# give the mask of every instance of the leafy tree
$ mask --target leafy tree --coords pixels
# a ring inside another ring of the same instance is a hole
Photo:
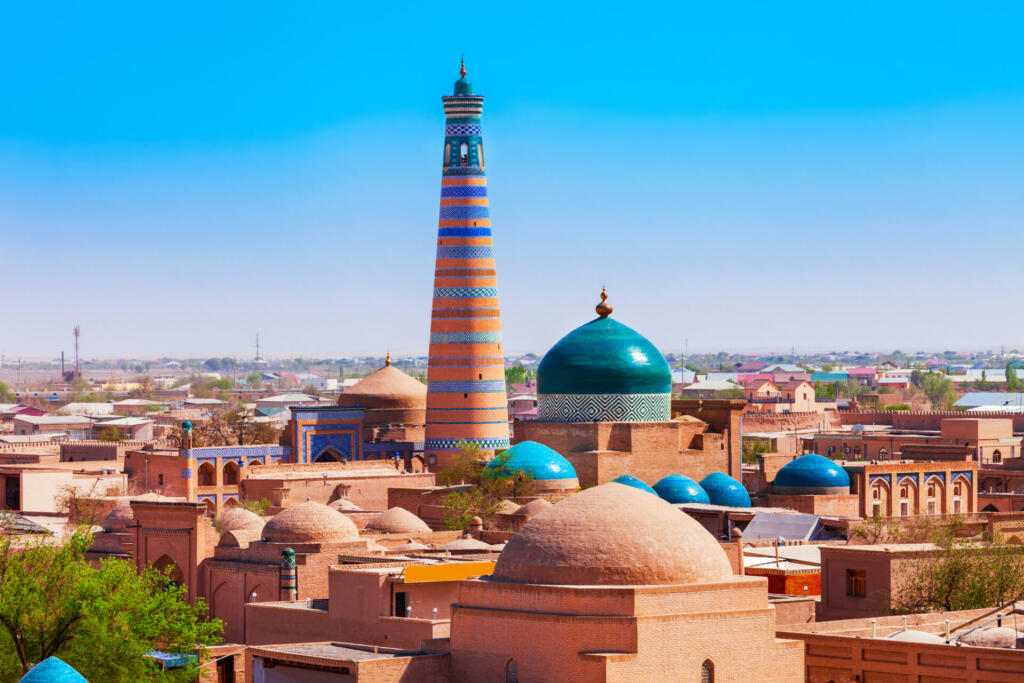
[[[204,361],[204,366],[209,370],[213,372],[218,372],[221,368],[221,360],[218,358],[211,358]]]
[[[14,391],[10,390],[6,383],[0,382],[0,402],[7,403],[12,403],[17,401],[17,397]]]
[[[1024,390],[1024,383],[1017,377],[1015,368],[1013,362],[1011,361],[1006,364],[1005,372],[1007,383],[1007,392],[1019,392]]]
[[[997,606],[1024,598],[1024,555],[1020,546],[1003,544],[1000,538],[983,538],[979,540],[961,537],[955,525],[939,528],[933,536],[937,551],[910,563],[905,563],[908,572],[890,601],[891,609],[897,613],[908,613],[978,609]]]
[[[919,388],[923,388],[923,381],[926,373],[918,369],[912,371],[910,378],[910,381],[913,386]]]
[[[532,380],[535,376],[535,372],[531,370],[527,370],[522,364],[509,367],[505,369],[505,378],[507,384],[521,384]]]
[[[262,388],[264,384],[262,374],[257,372],[253,372],[246,376],[246,384],[254,388]]]
[[[952,381],[947,377],[938,373],[929,373],[922,379],[922,387],[926,395],[933,404],[933,409],[939,409],[946,406],[951,402],[954,395]]]
[[[261,498],[257,500],[253,499],[243,500],[238,503],[238,507],[252,512],[260,516],[264,515],[266,508],[272,505],[272,501],[266,498]]]
[[[123,440],[123,433],[115,427],[107,427],[102,430],[98,436],[98,440],[106,442],[119,442]]]
[[[531,496],[533,492],[532,476],[527,472],[506,466],[511,454],[506,452],[496,455],[491,466],[484,460],[478,448],[474,445],[462,443],[452,465],[438,472],[438,481],[447,485],[464,485],[464,487],[447,495],[442,502],[445,509],[445,526],[450,529],[467,529],[472,517],[478,516],[485,520],[494,516],[501,501]]]
[[[112,558],[101,560],[97,570],[84,559],[93,539],[88,533],[79,532],[58,543],[32,542],[17,548],[8,534],[0,542],[0,679],[17,680],[33,666],[50,656],[58,656],[79,671],[89,681],[192,681],[197,675],[197,662],[165,672],[145,654],[153,649],[201,655],[205,647],[219,642],[223,626],[219,619],[206,620],[206,606],[202,598],[190,605],[186,587],[172,582],[167,573],[148,568],[139,575],[130,561]]]

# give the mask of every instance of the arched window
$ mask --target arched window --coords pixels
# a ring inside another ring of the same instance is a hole
[[[203,462],[198,468],[198,485],[202,487],[215,485],[215,473],[214,466],[208,462]]]
[[[484,158],[483,154],[482,143],[478,143],[477,147],[478,157],[478,164],[482,171],[484,168]]]
[[[464,166],[468,165],[469,155],[469,151],[468,144],[464,142],[460,146],[460,165]]]
[[[992,452],[992,463],[1001,463],[1001,451],[997,449]]]
[[[506,683],[519,683],[518,674],[516,661],[513,659],[509,659],[506,664],[506,668],[505,677]]]
[[[224,465],[222,474],[223,480],[223,485],[228,486],[233,486],[239,484],[239,466],[233,461],[229,461]]]
[[[451,148],[450,143],[446,143],[444,149],[443,168],[446,169],[449,167],[450,161],[450,156]]]
[[[954,496],[960,496],[961,494],[961,485],[957,482],[954,486],[954,491],[953,489]]]
[[[935,496],[936,489],[934,484],[929,484],[927,490],[927,494],[930,498]]]
[[[884,448],[880,448],[878,452],[878,458],[881,459],[888,459],[888,450]]]
[[[872,492],[872,498],[875,500],[880,500],[880,491],[878,487],[874,487],[874,488]]]
[[[165,554],[160,557],[152,564],[153,568],[165,574],[165,579],[168,584],[175,585],[180,585],[184,584],[184,578],[182,570],[175,561]]]
[[[705,660],[701,666],[701,683],[714,683],[715,678],[714,671],[714,664],[709,660]]]
[[[901,497],[907,497],[908,495],[908,487],[905,485],[901,487]]]

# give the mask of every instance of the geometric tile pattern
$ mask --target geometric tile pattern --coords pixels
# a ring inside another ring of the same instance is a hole
[[[493,259],[493,254],[492,247],[488,246],[439,246],[436,255],[436,259],[471,259],[476,260]]]
[[[425,450],[428,467],[434,471],[449,464],[459,442],[471,442],[485,453],[509,446],[500,313],[485,176],[481,119],[484,98],[476,95],[455,95],[442,97],[446,118],[444,148],[429,350]]]
[[[428,390],[440,393],[495,392],[505,393],[506,389],[504,381],[486,380],[475,380],[473,381],[437,381],[429,383]]]
[[[501,331],[495,332],[444,332],[432,333],[430,337],[431,343],[444,344],[471,344],[501,342]]]
[[[438,287],[433,290],[433,295],[435,299],[448,298],[463,298],[472,299],[497,297],[497,287]]]
[[[493,450],[506,449],[510,447],[510,442],[509,438],[499,439],[463,438],[465,439],[434,439],[426,440],[423,448],[433,450],[444,450],[448,451],[457,450],[459,445],[463,443],[470,445],[474,445],[478,448],[485,451]]]
[[[670,420],[671,394],[539,394],[538,399],[538,420],[548,422],[663,422]]]
[[[445,136],[478,136],[481,132],[481,128],[480,124],[447,124],[445,127]]]

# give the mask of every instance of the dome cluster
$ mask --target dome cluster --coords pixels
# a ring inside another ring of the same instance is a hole
[[[710,474],[699,482],[680,474],[670,474],[660,480],[652,487],[636,477],[627,474],[621,475],[612,481],[654,494],[672,504],[701,503],[733,507],[750,507],[752,503],[746,490],[737,480],[722,472],[716,472]]]
[[[849,493],[850,481],[848,473],[829,459],[820,455],[812,453],[800,457],[788,463],[778,471],[773,483],[773,491],[778,494],[787,495],[830,494],[840,494]]]

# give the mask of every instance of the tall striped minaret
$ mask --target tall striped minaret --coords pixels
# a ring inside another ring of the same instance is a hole
[[[481,129],[483,97],[474,95],[463,64],[452,95],[442,98],[446,118],[442,181],[429,354],[425,453],[430,470],[446,467],[462,442],[477,446],[485,457],[509,446],[509,435],[500,314],[488,208]]]

